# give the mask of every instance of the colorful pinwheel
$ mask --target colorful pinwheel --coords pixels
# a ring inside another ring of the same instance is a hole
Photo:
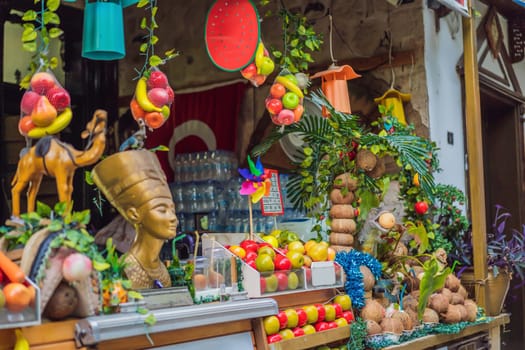
[[[256,164],[254,164],[249,155],[248,158],[248,162],[249,168],[238,168],[239,173],[245,180],[242,184],[241,188],[239,192],[242,195],[249,195],[252,203],[256,203],[263,197],[269,195],[270,191],[271,184],[270,179],[271,175],[268,171],[263,168],[260,158],[257,158]]]

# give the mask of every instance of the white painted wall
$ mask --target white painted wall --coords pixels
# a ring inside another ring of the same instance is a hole
[[[425,60],[428,94],[428,109],[430,124],[430,136],[440,149],[439,156],[441,171],[435,175],[436,182],[453,185],[465,191],[465,165],[464,157],[465,153],[461,85],[460,78],[456,71],[456,65],[462,54],[463,48],[461,26],[461,20],[458,15],[450,14],[444,18],[440,19],[440,31],[436,32],[435,27],[434,10],[423,8],[423,18],[425,30]],[[453,145],[447,142],[447,132],[453,133]]]

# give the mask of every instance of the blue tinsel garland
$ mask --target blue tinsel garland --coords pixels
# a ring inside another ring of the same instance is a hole
[[[353,307],[360,309],[365,305],[364,294],[363,276],[360,270],[360,266],[364,266],[368,267],[376,279],[380,279],[382,267],[380,263],[376,258],[369,254],[352,249],[348,252],[338,252],[336,255],[335,261],[342,266],[346,274],[345,291],[351,298]]]

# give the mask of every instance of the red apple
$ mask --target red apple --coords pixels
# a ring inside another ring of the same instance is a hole
[[[328,324],[328,329],[332,329],[337,328],[339,327],[338,323],[334,321],[327,322]]]
[[[297,308],[296,311],[298,318],[298,322],[297,326],[301,327],[305,325],[307,322],[307,314],[305,310],[301,308]]]
[[[283,291],[287,289],[288,287],[288,277],[286,273],[287,272],[284,272],[276,271],[275,274],[277,276],[278,284],[278,289],[279,291]]]
[[[45,72],[38,72],[33,75],[30,82],[31,89],[38,94],[45,95],[47,92],[49,90],[55,86],[55,79],[53,75],[49,73]]]
[[[295,337],[297,337],[305,335],[305,331],[300,327],[296,327],[292,329],[292,331]]]
[[[250,64],[240,71],[241,74],[244,78],[249,80],[253,78],[257,73],[257,68],[255,64],[256,63],[252,63]]]
[[[341,305],[337,303],[333,303],[333,305],[335,310],[336,318],[338,318],[342,317],[343,310]]]
[[[329,327],[328,322],[320,321],[314,324],[315,331],[316,330],[318,332],[323,331],[329,329]]]
[[[290,260],[285,256],[277,254],[274,260],[275,268],[278,270],[290,270],[292,266],[292,264]]]
[[[277,315],[275,316],[277,317],[279,321],[280,329],[283,329],[287,327],[288,318],[286,312],[284,311],[279,311]]]
[[[266,290],[266,281],[265,277],[260,277],[260,287],[261,293],[264,293]]]
[[[37,94],[36,92],[30,91],[26,91],[23,95],[21,101],[20,108],[23,114],[27,115],[31,114],[32,111],[35,105],[40,98],[41,95]]]
[[[250,260],[245,260],[245,263],[251,267],[255,270],[257,270],[257,268],[256,264],[255,259],[248,259]]]
[[[242,241],[241,241],[239,245],[247,252],[251,251],[256,252],[257,252],[258,248],[259,247],[257,242],[253,240],[247,239]]]
[[[174,101],[175,95],[173,89],[169,86],[167,86],[166,89],[166,91],[168,95],[168,104],[172,104]]]
[[[70,100],[70,96],[68,92],[64,88],[58,87],[54,87],[47,91],[46,96],[50,102],[57,110],[57,111],[61,111],[70,106],[71,101]]]
[[[325,320],[326,312],[326,310],[323,304],[314,304],[318,311],[318,318],[317,320],[318,322],[323,321]]]
[[[148,98],[155,106],[160,107],[161,107],[167,104],[169,100],[169,97],[167,92],[166,89],[162,88],[154,88],[150,90],[149,90],[147,94]]]
[[[246,253],[246,254],[244,258],[245,261],[254,260],[256,259],[258,255],[257,252],[253,251],[246,251],[245,249]]]
[[[426,201],[419,201],[415,203],[414,208],[416,212],[417,213],[421,215],[425,214],[428,210],[428,205]]]
[[[352,311],[348,310],[344,311],[343,310],[342,317],[346,319],[348,323],[351,323],[354,319],[354,315]]]
[[[24,136],[26,136],[29,131],[35,127],[35,124],[34,124],[30,115],[27,115],[25,116],[19,120],[18,127],[19,133],[23,135]]]
[[[268,344],[269,344],[281,341],[282,339],[282,338],[281,334],[277,333],[278,334],[275,334],[267,336],[267,340]]]
[[[266,104],[266,108],[270,114],[276,115],[280,113],[283,108],[283,104],[282,104],[281,100],[273,98],[273,99],[268,100],[268,101]]]
[[[282,109],[277,116],[276,120],[276,124],[281,125],[289,125],[293,123],[295,119],[295,116],[292,110],[288,109]]]
[[[92,268],[92,263],[90,259],[86,255],[79,253],[73,253],[66,257],[63,263],[62,267],[62,271],[64,279],[70,282],[82,280],[86,278],[91,274]]]
[[[166,76],[163,72],[156,70],[152,72],[151,72],[150,76],[147,81],[147,86],[151,89],[156,88],[160,88],[165,89],[168,85],[168,80]]]

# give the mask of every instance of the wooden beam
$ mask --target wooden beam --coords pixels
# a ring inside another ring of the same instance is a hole
[[[485,202],[483,156],[481,118],[481,111],[478,68],[476,34],[474,15],[472,7],[472,0],[468,0],[468,5],[471,16],[462,18],[463,33],[465,81],[465,103],[466,137],[468,160],[469,202],[472,226],[472,236],[474,276],[477,281],[484,281],[488,278],[487,269],[487,248]],[[476,298],[478,305],[486,307],[486,289],[485,284],[480,282],[480,288],[476,288],[479,292]]]
[[[372,70],[379,69],[402,66],[403,65],[410,65],[414,64],[416,60],[414,50],[410,50],[408,51],[393,52],[390,59],[388,53],[383,54],[369,57],[345,59],[340,61],[337,61],[337,65],[343,65],[347,64],[353,67],[355,71],[363,72]],[[311,71],[316,71],[315,69],[311,69]]]

